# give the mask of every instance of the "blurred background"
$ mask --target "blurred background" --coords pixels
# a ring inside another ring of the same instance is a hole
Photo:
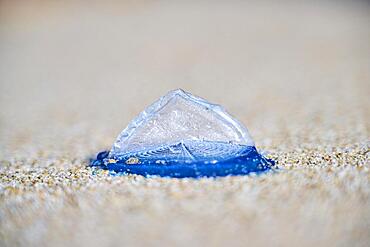
[[[328,148],[360,146],[368,142],[370,126],[370,4],[366,1],[43,1],[12,1],[0,0],[0,156],[11,163],[18,161],[38,167],[74,167],[104,149],[108,149],[121,130],[145,107],[172,89],[180,88],[224,106],[228,111],[246,125],[259,148],[270,151],[279,160],[294,150],[318,150],[325,153]],[[303,212],[313,212],[308,218],[292,217],[281,200],[251,201],[245,209],[254,214],[243,223],[225,223],[220,226],[232,229],[245,229],[237,238],[230,232],[213,231],[215,243],[243,237],[265,236],[265,227],[275,226],[269,233],[284,238],[290,235],[285,229],[300,229],[303,237],[306,231],[329,242],[341,235],[345,240],[359,238],[368,239],[369,213],[365,206],[369,204],[368,191],[365,196],[355,198],[353,204],[345,204],[347,197],[340,197],[343,207],[330,211],[329,207],[342,205],[330,197],[328,201],[318,201],[313,204],[303,204]],[[34,228],[27,228],[21,221],[17,226],[15,218],[21,211],[0,215],[5,220],[0,232],[11,241],[27,239],[36,244],[46,231],[43,227],[51,225],[66,235],[48,233],[49,238],[55,240],[54,245],[64,238],[78,245],[78,237],[67,230],[73,225],[81,229],[89,225],[110,227],[119,226],[119,222],[98,221],[93,224],[71,203],[63,213],[55,213],[55,206],[45,206],[46,218]],[[151,229],[161,230],[158,222],[141,214],[141,209],[125,201],[132,207],[115,216],[117,220],[126,217],[149,224],[137,225],[129,220],[123,223],[137,239],[142,232],[153,238],[157,236]],[[158,201],[142,189],[150,205],[160,205],[173,211],[170,215],[181,218],[176,229],[193,235],[195,243],[208,243],[199,232],[190,230],[192,214],[176,211],[176,204],[167,205],[165,201]],[[306,196],[304,188],[296,185],[283,190],[291,195],[297,195],[290,205],[300,205],[303,196],[307,201],[325,194],[320,190]],[[214,214],[197,223],[198,229],[205,229],[210,222],[218,222],[222,204],[216,204]],[[92,213],[108,214],[99,203],[93,204],[81,194],[75,197],[86,201]],[[349,220],[338,217],[350,207],[364,213]],[[34,225],[33,212],[15,202],[2,208],[18,206],[32,218],[30,225]],[[279,216],[262,213],[258,209],[271,204]],[[208,198],[195,193],[196,209]],[[104,243],[121,238],[112,230]],[[284,164],[304,160],[301,152]],[[272,177],[266,179],[284,179],[274,184],[285,184],[288,178]],[[103,205],[119,211],[119,204],[107,204]],[[189,209],[192,204],[191,200],[179,205]],[[349,222],[347,228],[331,228]],[[316,152],[304,161],[313,162]],[[328,228],[319,228],[324,218]],[[261,227],[247,233],[253,224]],[[97,240],[84,235],[87,242]],[[77,222],[74,213],[84,219]],[[314,183],[325,185],[325,179]],[[354,235],[342,235],[343,231]],[[267,185],[271,190],[277,186]],[[50,214],[60,218],[49,218]]]
[[[364,1],[245,1],[186,1],[88,1],[0,1],[0,99],[2,131],[6,131],[5,135],[12,135],[9,128],[23,128],[26,136],[29,131],[53,129],[45,138],[64,130],[68,126],[91,130],[108,138],[98,145],[108,147],[128,122],[146,106],[170,90],[180,88],[225,106],[228,111],[243,122],[260,145],[281,144],[283,135],[292,134],[298,137],[300,133],[291,133],[286,124],[297,126],[296,130],[309,127],[310,123],[321,117],[324,123],[329,121],[333,128],[356,124],[355,128],[364,128],[365,121],[347,122],[370,115],[363,108],[353,116],[352,109],[361,105],[369,105],[370,5]],[[317,125],[308,131],[320,131]],[[32,138],[41,138],[41,132]],[[16,138],[26,138],[21,135]]]

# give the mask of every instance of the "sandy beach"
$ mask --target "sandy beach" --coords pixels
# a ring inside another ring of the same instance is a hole
[[[364,1],[340,2],[286,2],[279,4],[267,1],[242,3],[237,1],[212,3],[148,1],[138,2],[104,2],[0,1],[0,246],[311,246],[368,246],[370,241],[370,182],[369,159],[370,135],[370,5]],[[247,127],[260,151],[278,162],[279,170],[261,175],[218,178],[189,179],[147,178],[139,176],[111,176],[105,171],[90,168],[87,161],[100,151],[109,149],[122,129],[147,106],[170,90],[180,88],[223,106]]]

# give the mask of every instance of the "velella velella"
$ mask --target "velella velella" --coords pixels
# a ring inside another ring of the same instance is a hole
[[[146,176],[155,175],[169,177],[210,177],[234,175],[242,175],[269,170],[275,162],[264,157],[258,152],[248,131],[241,123],[234,118],[221,106],[207,101],[182,90],[178,89],[169,92],[144,110],[119,134],[110,151],[101,152],[91,164],[116,172],[126,174],[136,174]]]

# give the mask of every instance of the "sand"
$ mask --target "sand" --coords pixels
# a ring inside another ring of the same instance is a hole
[[[370,127],[370,28],[370,6],[364,2],[309,2],[277,4],[269,2],[231,3],[178,3],[152,2],[100,3],[28,1],[23,2],[1,1],[0,9],[0,246],[273,246],[367,246],[370,241],[370,177],[369,165]],[[119,132],[146,106],[173,88],[181,88],[222,105],[248,128],[258,148],[278,162],[278,170],[267,174],[236,177],[193,179],[147,178],[139,176],[111,176],[107,172],[88,168],[88,159],[101,150],[109,149]]]

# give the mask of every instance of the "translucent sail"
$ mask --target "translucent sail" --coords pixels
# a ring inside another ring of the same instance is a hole
[[[217,150],[225,153],[225,149],[220,148],[218,149],[211,143],[226,143],[234,145],[254,146],[254,143],[247,130],[244,126],[227,113],[221,106],[208,102],[201,98],[192,95],[180,89],[170,92],[148,107],[127,126],[118,137],[111,150],[109,156],[114,157],[131,153],[147,150],[157,149],[161,147],[172,147],[165,151],[170,155],[175,155],[179,158],[183,157],[192,158],[192,154],[200,151],[195,147],[207,143],[213,146],[213,150],[208,150],[217,156]],[[187,150],[187,147],[194,150]]]

